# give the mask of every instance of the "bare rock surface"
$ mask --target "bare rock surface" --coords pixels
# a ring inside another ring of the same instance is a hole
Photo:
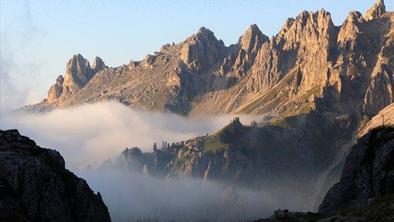
[[[96,194],[91,190],[85,180],[79,178],[69,171],[65,169],[65,162],[61,155],[56,151],[39,147],[33,140],[19,134],[18,130],[0,130],[0,221],[23,221],[40,222],[45,221],[52,222],[85,222],[89,221],[106,222],[110,221],[108,210],[101,198],[100,193]]]
[[[324,10],[314,12],[304,11],[294,18],[288,19],[278,33],[270,39],[255,25],[250,25],[236,44],[226,46],[208,28],[202,27],[196,33],[180,43],[166,44],[156,54],[146,56],[143,60],[129,63],[119,67],[108,68],[98,56],[92,65],[80,55],[74,55],[67,64],[63,84],[57,82],[49,91],[48,98],[37,104],[25,107],[28,110],[38,111],[97,102],[105,100],[116,100],[128,106],[144,110],[169,111],[184,115],[193,115],[198,116],[210,114],[231,113],[257,114],[270,113],[282,118],[307,113],[314,110],[334,110],[341,114],[354,112],[362,119],[369,119],[378,113],[381,109],[394,101],[394,57],[393,52],[394,34],[394,13],[385,11],[384,1],[380,0],[363,15],[359,12],[352,11],[341,26],[334,25],[330,13]]]

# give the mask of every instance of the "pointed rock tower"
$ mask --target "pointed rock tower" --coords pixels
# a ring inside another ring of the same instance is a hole
[[[193,35],[184,41],[180,53],[180,58],[188,67],[194,71],[201,71],[209,69],[222,55],[225,47],[223,41],[217,39],[212,31],[204,27],[201,27],[196,34]]]
[[[386,11],[385,7],[384,0],[379,0],[365,13],[364,18],[367,21],[376,19],[382,16]]]

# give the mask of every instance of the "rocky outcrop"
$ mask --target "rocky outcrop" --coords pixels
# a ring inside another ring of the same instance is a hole
[[[206,71],[214,64],[216,63],[218,59],[222,57],[224,48],[225,48],[224,44],[221,40],[217,40],[212,31],[204,27],[201,27],[196,34],[192,36],[183,42],[181,47],[180,54],[180,58],[189,68],[195,72]]]
[[[24,221],[39,222],[43,221],[64,222],[80,222],[95,221],[110,222],[110,217],[107,208],[103,202],[100,193],[94,194],[84,179],[76,177],[73,173],[65,169],[65,163],[63,158],[57,151],[38,147],[35,142],[24,136],[20,135],[17,130],[0,131],[0,132],[0,221]]]
[[[104,62],[98,57],[95,58],[94,65],[91,69],[89,61],[85,59],[82,55],[79,54],[72,57],[67,64],[66,68],[66,72],[64,78],[64,93],[74,93],[80,89],[99,71],[105,67]]]
[[[394,193],[394,128],[389,127],[387,128],[378,128],[371,130],[368,134],[364,135],[352,149],[346,160],[342,175],[340,181],[330,189],[319,208],[319,212],[325,213],[332,212],[342,209],[358,207],[367,204],[377,198]]]
[[[100,57],[95,57],[92,67],[90,65],[89,61],[85,59],[82,55],[78,54],[72,57],[67,64],[65,73],[63,78],[63,75],[58,76],[54,85],[49,88],[47,99],[43,101],[39,104],[35,106],[27,107],[28,111],[30,109],[38,111],[46,110],[53,106],[61,106],[62,103],[85,86],[94,75],[107,67],[104,62]]]
[[[60,75],[56,80],[56,83],[49,89],[48,94],[47,101],[50,103],[54,101],[58,98],[60,97],[63,92],[63,84],[64,80],[63,76]]]
[[[107,67],[104,62],[100,57],[95,57],[92,67],[92,68],[91,72],[94,73],[96,73],[106,68],[107,68]]]
[[[383,15],[386,12],[385,7],[384,0],[377,0],[377,2],[368,10],[364,16],[363,16],[365,20],[369,21],[370,20],[376,19]]]
[[[228,56],[224,59],[220,69],[220,74],[225,75],[229,73],[233,73],[233,75],[240,78],[246,74],[253,64],[258,52],[263,44],[264,43],[269,41],[268,37],[263,34],[255,23],[249,27],[246,31],[239,39],[238,43],[234,47],[229,49],[230,52]]]

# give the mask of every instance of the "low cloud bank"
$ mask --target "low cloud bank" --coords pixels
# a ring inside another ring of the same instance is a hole
[[[189,178],[166,180],[153,178],[145,175],[113,169],[103,169],[98,166],[104,161],[110,158],[116,158],[125,147],[139,146],[143,151],[151,151],[153,143],[162,141],[173,142],[184,140],[216,131],[230,122],[235,116],[227,115],[194,119],[172,114],[144,112],[134,110],[115,102],[96,103],[72,108],[60,109],[45,113],[23,113],[1,116],[0,129],[16,128],[23,134],[35,140],[38,145],[58,150],[66,160],[66,167],[87,180],[90,186],[101,193],[110,211],[113,221],[118,222],[141,221],[243,221],[247,218],[256,218],[269,215],[278,208],[302,209],[303,205],[302,197],[297,197],[297,192],[281,183],[279,193],[277,187],[258,192],[241,189],[230,188],[221,184]],[[240,116],[244,124],[248,124],[257,117],[246,116]]]
[[[140,147],[144,151],[151,151],[154,142],[161,143],[162,141],[175,142],[184,140],[216,131],[230,122],[234,116],[226,115],[194,119],[167,113],[157,113],[137,111],[115,102],[103,102],[105,103],[89,104],[71,108],[59,109],[45,113],[21,113],[2,116],[0,129],[5,129],[16,128],[24,135],[31,137],[41,146],[59,150],[65,159],[67,167],[73,170],[81,169],[89,165],[98,165],[103,161],[118,154],[127,147],[136,146]],[[254,118],[245,116],[240,119],[249,123]]]
[[[293,189],[282,184],[278,185],[284,190],[278,192],[277,188],[268,188],[263,191],[253,191],[240,188],[232,188],[223,184],[197,179],[188,178],[172,179],[159,179],[150,177],[139,173],[129,172],[125,173],[120,170],[108,169],[103,169],[99,170],[84,170],[80,172],[80,175],[87,180],[93,189],[100,192],[105,202],[109,207],[113,222],[129,222],[146,221],[159,222],[182,221],[227,222],[250,221],[269,216],[277,209],[281,209],[303,210],[304,202],[301,196]]]

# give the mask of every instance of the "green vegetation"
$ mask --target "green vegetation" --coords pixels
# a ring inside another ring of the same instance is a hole
[[[204,144],[204,151],[208,152],[212,152],[215,153],[219,151],[227,149],[229,145],[221,142],[220,140],[217,140]]]
[[[210,152],[215,153],[229,148],[229,144],[223,143],[220,138],[222,137],[220,136],[224,133],[223,130],[220,130],[212,136],[207,137],[207,141],[204,143],[203,148],[204,152]]]
[[[276,120],[271,123],[272,125],[277,126],[283,128],[291,128],[291,126],[286,118],[282,119]]]

